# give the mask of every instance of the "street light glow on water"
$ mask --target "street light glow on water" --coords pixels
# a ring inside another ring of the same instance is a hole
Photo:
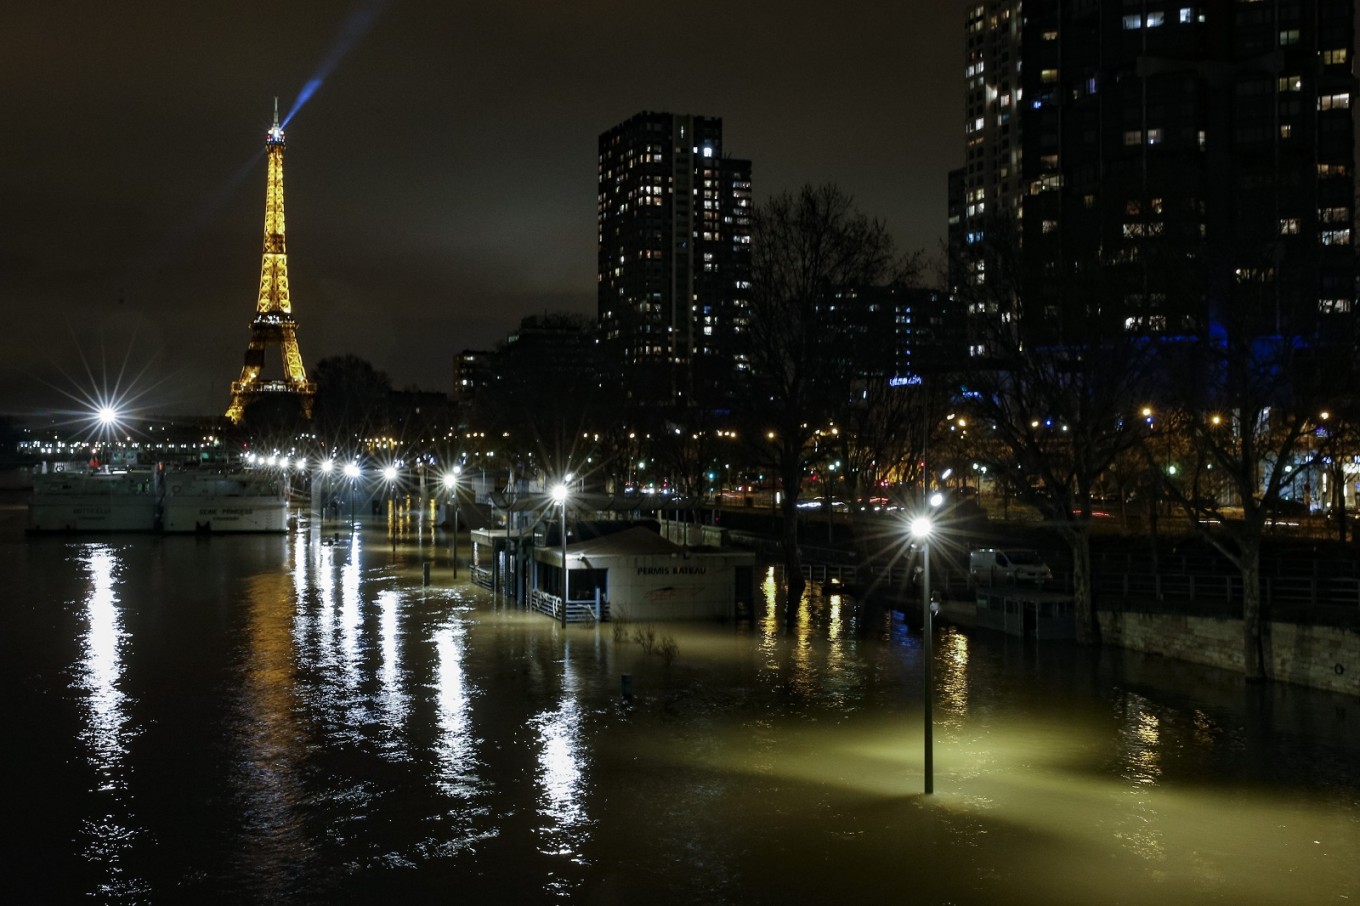
[[[862,609],[849,595],[809,593],[790,618],[771,593],[747,624],[561,625],[450,579],[447,543],[408,544],[357,532],[344,543],[322,543],[321,535],[24,539],[18,522],[0,537],[0,630],[5,678],[25,744],[5,746],[2,765],[16,793],[6,819],[17,847],[2,880],[21,900],[366,902],[458,896],[475,901],[1018,903],[1318,902],[1360,897],[1360,700],[1289,686],[1247,687],[1234,675],[1127,652],[1031,643],[937,626],[935,638],[935,795],[922,797],[921,637],[895,614]],[[637,641],[644,628],[679,652],[667,660]],[[437,556],[433,585],[421,585],[421,560]],[[620,675],[630,674],[634,697],[620,697]]]

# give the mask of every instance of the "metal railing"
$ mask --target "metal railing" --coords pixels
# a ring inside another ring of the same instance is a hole
[[[558,622],[562,621],[562,597],[536,589],[530,589],[529,598],[529,608],[549,616]],[[596,602],[593,598],[585,600],[570,600],[566,602],[566,622],[596,622]],[[608,618],[607,605],[602,604],[601,609],[607,611],[600,616],[601,621]]]
[[[491,569],[473,564],[469,564],[469,570],[472,582],[477,585],[484,588],[489,589],[493,589],[493,574]]]

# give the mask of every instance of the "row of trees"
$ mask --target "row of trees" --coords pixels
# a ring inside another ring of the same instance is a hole
[[[1165,285],[1189,259],[1164,246],[1148,246],[1138,268],[1081,267],[1067,261],[1068,272],[1047,282],[1060,282],[1068,301],[1056,320],[1051,309],[1026,308],[1037,284],[1010,255],[991,253],[988,282],[970,284],[962,302],[994,315],[977,325],[977,341],[989,353],[988,367],[957,376],[964,406],[985,434],[978,454],[1009,491],[1038,508],[1071,548],[1079,637],[1090,642],[1097,634],[1090,582],[1090,538],[1094,499],[1113,490],[1122,497],[1135,485],[1144,499],[1163,500],[1186,516],[1192,528],[1239,570],[1243,589],[1243,655],[1248,678],[1264,677],[1264,614],[1260,593],[1261,549],[1268,524],[1281,510],[1293,476],[1326,473],[1339,539],[1346,540],[1345,467],[1360,417],[1354,390],[1356,337],[1350,316],[1324,321],[1316,311],[1294,310],[1266,294],[1230,293],[1179,332],[1131,330],[1128,307],[1111,301],[1143,297],[1128,291],[1155,269]],[[1178,288],[1189,298],[1206,298],[1188,282]]]
[[[865,303],[870,288],[905,285],[919,275],[919,257],[899,254],[884,224],[865,215],[835,186],[806,186],[760,205],[753,220],[751,309],[740,352],[747,367],[725,406],[628,407],[595,355],[590,322],[568,315],[547,317],[500,350],[488,384],[462,425],[442,432],[412,419],[404,441],[411,446],[437,445],[445,457],[458,458],[470,435],[495,448],[497,460],[512,475],[591,475],[598,484],[621,488],[644,461],[681,496],[698,501],[710,471],[737,462],[739,473],[757,470],[778,476],[786,597],[792,605],[802,593],[798,538],[799,501],[810,470],[834,462],[837,481],[851,501],[871,496],[888,484],[922,491],[940,479],[927,466],[948,444],[949,415],[969,423],[970,456],[1010,494],[1037,507],[1071,548],[1079,635],[1089,642],[1097,635],[1090,581],[1090,532],[1094,500],[1110,486],[1139,482],[1142,491],[1180,506],[1195,527],[1241,571],[1244,591],[1244,648],[1249,676],[1262,676],[1262,612],[1259,590],[1261,539],[1293,471],[1313,466],[1331,470],[1336,509],[1344,508],[1343,450],[1360,415],[1348,390],[1353,336],[1324,338],[1280,324],[1271,336],[1222,316],[1216,329],[1169,339],[1128,331],[1118,289],[1096,270],[1084,292],[1090,303],[1068,308],[1058,332],[1041,312],[1027,311],[1024,288],[1004,278],[1019,269],[992,268],[989,281],[971,284],[953,304],[988,316],[970,319],[970,345],[988,353],[981,365],[933,374],[904,387],[893,382],[897,338],[889,331],[848,330],[844,308]],[[314,428],[321,437],[339,438],[376,412],[387,380],[351,357],[318,364]],[[867,558],[881,542],[862,527],[855,534]]]

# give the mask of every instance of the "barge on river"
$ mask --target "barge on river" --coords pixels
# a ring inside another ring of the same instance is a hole
[[[286,532],[289,527],[288,499],[283,479],[276,475],[248,471],[220,473],[184,471],[141,470],[121,472],[97,471],[64,471],[35,475],[28,513],[29,532],[103,533],[132,532],[197,533]]]

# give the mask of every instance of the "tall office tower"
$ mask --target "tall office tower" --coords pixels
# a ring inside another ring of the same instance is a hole
[[[966,19],[965,76],[965,165],[951,176],[951,244],[969,247],[1001,239],[997,231],[1020,219],[1023,190],[1021,130],[1021,0],[992,0],[969,7]],[[980,260],[970,260],[956,278],[972,283],[986,280]]]
[[[1212,336],[1229,329],[1260,335],[1284,330],[1326,337],[1348,321],[1355,301],[1353,96],[1354,8],[1352,0],[1026,0],[1019,2],[978,3],[967,14],[968,35],[999,33],[980,47],[1001,46],[1003,29],[1022,81],[1015,85],[1015,69],[969,58],[965,205],[1006,203],[1008,180],[1016,174],[1015,158],[973,153],[975,135],[981,129],[983,149],[1000,149],[1006,126],[1019,131],[1019,208],[1014,213],[1025,320],[1056,340],[1090,313],[1093,303],[1116,308],[1123,330],[1151,336]],[[986,263],[961,265],[967,282],[987,282]],[[984,240],[977,232],[965,206],[962,245]]]
[[[749,161],[729,158],[723,154],[721,118],[642,112],[600,136],[598,171],[598,318],[605,358],[617,370],[632,403],[718,405],[732,386],[732,377],[745,366],[734,341],[749,323],[751,182]]]

